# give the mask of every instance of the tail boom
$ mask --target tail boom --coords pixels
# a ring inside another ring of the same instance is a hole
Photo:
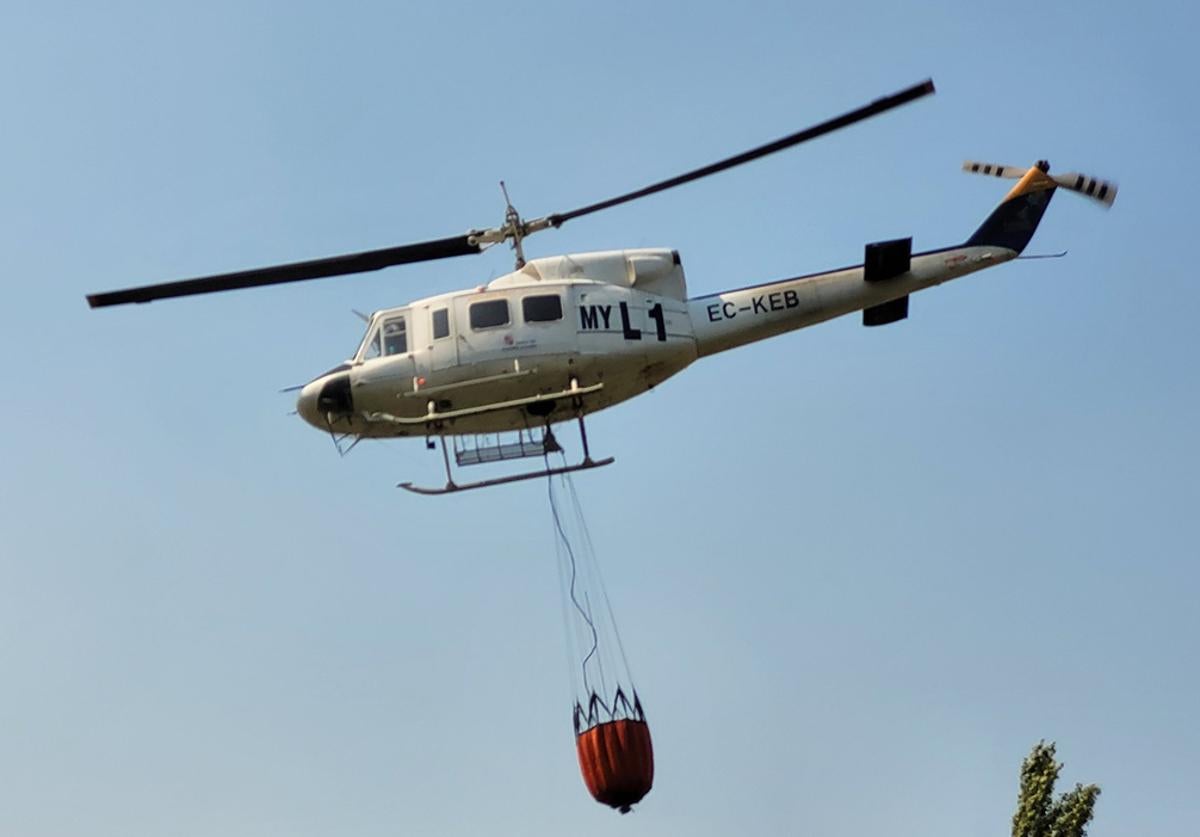
[[[912,255],[908,271],[879,281],[867,281],[864,264],[689,299],[689,307],[700,356],[713,354],[860,310],[875,309],[906,297],[910,294],[1012,259],[1018,254],[1007,247],[992,245],[965,245]]]
[[[1074,173],[1052,176],[1045,160],[1027,169],[968,161],[963,167],[965,171],[1019,181],[964,244],[909,256],[912,241],[905,239],[866,245],[865,264],[748,287],[688,300],[700,357],[861,310],[865,326],[884,325],[907,317],[910,294],[1016,258],[1029,244],[1057,188],[1073,191],[1111,207],[1117,193],[1117,184]]]

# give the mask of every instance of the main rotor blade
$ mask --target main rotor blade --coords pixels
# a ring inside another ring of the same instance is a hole
[[[233,290],[378,270],[390,266],[480,253],[483,249],[466,235],[332,257],[222,274],[88,295],[88,303],[93,308],[132,303],[144,303],[161,299]]]
[[[549,215],[546,219],[551,226],[557,227],[570,220],[678,186],[743,164],[794,146],[848,126],[935,92],[935,86],[930,78],[922,82],[847,113],[734,156],[626,194],[563,213]]]

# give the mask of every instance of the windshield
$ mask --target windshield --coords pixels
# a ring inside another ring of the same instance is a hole
[[[378,323],[373,323],[368,329],[367,333],[359,347],[355,355],[356,360],[363,361],[372,359],[380,355],[380,328]]]

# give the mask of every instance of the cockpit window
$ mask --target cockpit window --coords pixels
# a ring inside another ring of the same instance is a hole
[[[383,339],[383,355],[388,356],[407,352],[406,324],[404,317],[397,317],[386,321],[383,325],[382,333]]]
[[[407,340],[406,319],[403,315],[388,319],[370,329],[356,356],[359,362],[369,361],[376,358],[407,353]]]

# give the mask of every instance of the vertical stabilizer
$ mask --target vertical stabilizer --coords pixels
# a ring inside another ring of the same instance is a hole
[[[1019,253],[1023,251],[1031,239],[1058,185],[1047,173],[1048,165],[1041,163],[1027,170],[1009,193],[968,240],[966,246],[988,245],[1005,247]],[[1012,167],[997,167],[1008,169]]]

